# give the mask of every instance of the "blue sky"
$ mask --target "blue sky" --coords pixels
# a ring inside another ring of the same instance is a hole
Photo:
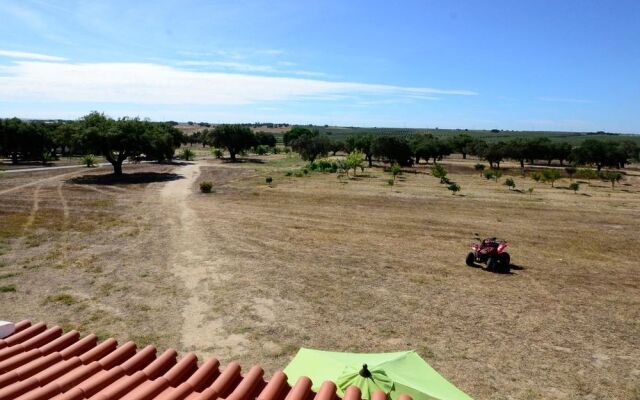
[[[76,118],[95,108],[115,117],[127,115],[162,120],[225,122],[250,122],[259,121],[368,126],[475,128],[590,131],[597,130],[640,133],[640,1],[628,1],[364,1],[86,1],[0,0],[0,117],[17,116],[27,118]]]

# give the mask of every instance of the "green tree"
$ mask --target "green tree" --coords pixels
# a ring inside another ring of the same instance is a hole
[[[601,174],[602,179],[607,180],[611,183],[613,190],[615,187],[615,183],[619,182],[622,178],[622,174],[618,172],[612,171],[606,171],[602,173]]]
[[[175,128],[167,124],[157,124],[135,118],[124,117],[115,121],[98,112],[93,112],[80,119],[82,141],[88,150],[92,152],[102,154],[112,165],[116,176],[122,175],[122,164],[128,158],[136,158],[144,156],[148,159],[163,160],[171,159],[176,148],[178,148],[184,140],[183,134]]]
[[[255,134],[256,138],[256,144],[259,145],[270,147],[275,147],[277,143],[277,141],[274,135],[270,133],[264,132],[258,132]]]
[[[306,133],[289,142],[293,150],[299,153],[303,160],[313,162],[318,156],[325,156],[328,154],[330,147],[330,139],[325,135],[320,135],[317,130],[310,133]]]
[[[466,134],[461,134],[455,136],[450,139],[450,144],[453,150],[454,151],[461,154],[465,160],[468,153],[469,153],[471,144],[473,143],[473,139],[470,135]]]
[[[580,187],[580,184],[576,182],[572,182],[569,186],[569,189],[574,191],[576,194]]]
[[[372,146],[373,154],[385,160],[390,163],[396,163],[402,166],[412,165],[412,151],[408,141],[404,138],[389,136],[380,136],[375,138]]]
[[[293,141],[304,135],[313,136],[318,134],[317,130],[311,131],[313,130],[303,127],[299,126],[295,126],[288,131],[283,135],[283,142],[285,146],[290,146]]]
[[[395,183],[395,180],[398,174],[399,175],[401,172],[401,168],[399,164],[395,163],[393,164],[392,164],[390,168],[390,172],[392,176],[392,184]]]
[[[498,169],[495,169],[491,172],[493,172],[493,177],[496,183],[498,182],[499,178],[501,178],[503,175],[502,171]]]
[[[362,135],[348,137],[345,142],[345,150],[349,152],[356,150],[362,152],[365,156],[369,167],[372,167],[373,149],[373,144],[374,140],[372,134],[360,134]]]
[[[364,154],[358,151],[352,151],[352,152],[348,154],[345,160],[347,165],[347,169],[353,169],[353,176],[355,177],[357,172],[357,168],[361,168],[364,162]]]
[[[236,124],[223,124],[217,126],[211,134],[210,143],[213,146],[219,148],[226,148],[230,155],[231,162],[236,162],[236,155],[251,148],[257,144],[257,140],[255,135],[249,127]]]
[[[474,165],[474,169],[477,171],[479,171],[481,178],[483,174],[483,172],[485,169],[485,165],[480,163],[478,163]]]
[[[452,191],[453,196],[454,195],[461,190],[461,189],[460,185],[454,182],[453,182],[448,185],[448,190]]]
[[[433,176],[440,179],[440,183],[446,183],[447,178],[446,177],[448,173],[446,169],[442,165],[438,163],[434,163],[431,167],[431,172],[432,176]]]
[[[514,181],[513,178],[509,178],[511,177],[505,179],[504,185],[508,186],[509,190],[513,190],[515,187],[516,186]]]
[[[556,169],[543,169],[541,173],[541,177],[543,182],[550,182],[552,187],[554,187],[554,184],[556,180],[560,179],[560,172]]]

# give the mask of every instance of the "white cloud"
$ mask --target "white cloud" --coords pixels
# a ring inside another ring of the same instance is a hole
[[[0,50],[0,56],[5,57],[24,60],[52,61],[66,61],[66,59],[62,57],[47,55],[36,53],[15,51],[5,50]]]
[[[352,96],[375,96],[390,97],[446,95],[476,95],[477,93],[467,90],[449,90],[420,87],[414,87],[307,79],[287,77],[258,76],[246,74],[215,72],[196,72],[158,64],[142,63],[85,63],[81,64],[26,61],[19,61],[3,68],[4,75],[0,77],[0,101],[48,101],[147,104],[240,105],[277,101],[297,100]]]

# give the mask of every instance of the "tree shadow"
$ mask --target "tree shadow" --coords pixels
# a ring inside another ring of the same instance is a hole
[[[122,184],[141,184],[172,181],[185,178],[181,175],[173,173],[143,172],[138,172],[136,173],[124,174],[120,176],[117,176],[113,174],[93,175],[85,175],[67,180],[67,182],[75,184],[105,185]]]
[[[255,158],[237,158],[235,161],[231,161],[233,160],[226,158],[228,159],[223,159],[223,163],[237,164],[246,163],[264,164],[265,162],[264,160]]]

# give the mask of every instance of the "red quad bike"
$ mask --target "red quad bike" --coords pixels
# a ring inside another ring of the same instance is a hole
[[[485,239],[471,245],[472,252],[468,253],[466,260],[466,264],[469,266],[475,266],[475,262],[486,263],[488,269],[486,270],[507,273],[510,271],[510,255],[506,251],[508,244],[505,240],[496,240],[496,238],[491,238],[489,239]]]

